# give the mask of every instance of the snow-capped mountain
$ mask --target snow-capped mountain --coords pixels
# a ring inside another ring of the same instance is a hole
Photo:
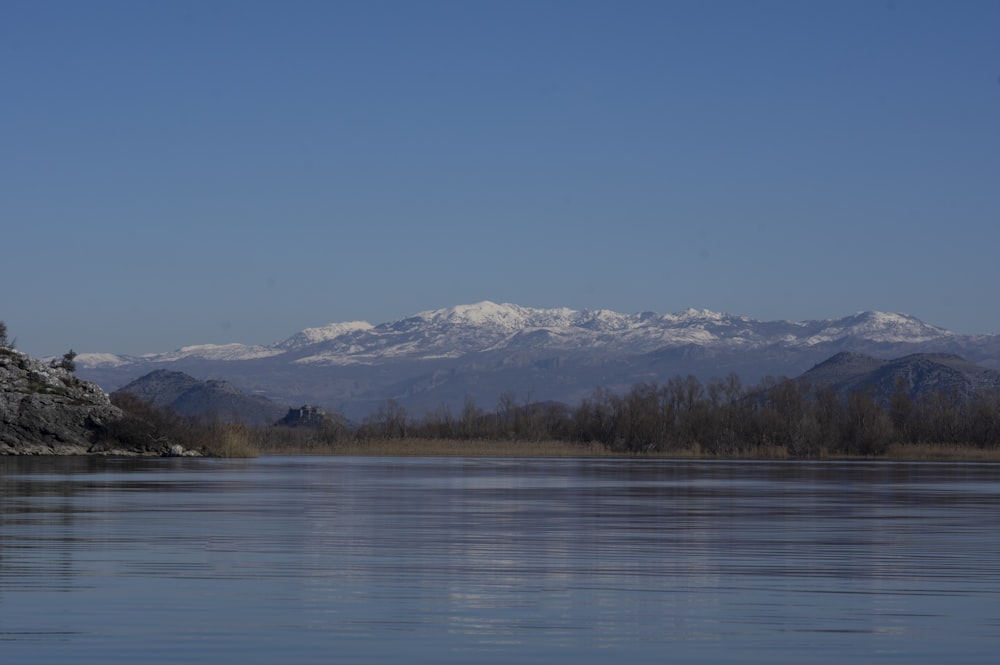
[[[308,328],[272,345],[193,345],[169,352],[138,357],[84,352],[75,358],[81,374],[112,390],[150,371],[169,366],[199,377],[224,379],[287,403],[314,402],[358,417],[390,397],[417,409],[459,404],[468,395],[489,406],[500,393],[513,392],[537,399],[575,401],[598,386],[616,389],[641,381],[662,381],[683,373],[705,378],[738,372],[747,383],[766,375],[797,374],[838,351],[850,350],[885,357],[928,351],[963,353],[968,359],[1000,367],[1000,336],[963,337],[903,314],[864,312],[838,319],[799,322],[783,321],[762,322],[748,317],[693,309],[671,314],[648,312],[625,314],[607,310],[542,309],[486,302],[425,311],[399,320],[375,325],[358,321]]]
[[[599,350],[608,353],[642,353],[685,345],[751,349],[781,343],[806,347],[842,339],[857,339],[872,343],[917,343],[950,337],[951,332],[928,325],[906,315],[866,312],[838,320],[828,321],[763,323],[746,317],[692,309],[680,313],[661,315],[653,313],[623,314],[607,310],[537,309],[508,304],[499,305],[488,301],[469,305],[426,311],[398,321],[375,326],[356,324],[336,335],[329,335],[311,345],[292,345],[287,340],[279,346],[307,351],[293,362],[337,365],[377,363],[390,358],[423,359],[460,358],[471,353],[551,349],[592,353]]]
[[[369,330],[373,328],[372,324],[362,321],[352,321],[354,322],[334,323],[320,327],[307,328],[300,332],[277,344],[275,348],[289,351],[306,347],[335,339],[349,333]]]

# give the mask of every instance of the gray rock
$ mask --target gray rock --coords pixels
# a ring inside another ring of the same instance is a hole
[[[76,455],[90,453],[104,426],[124,418],[124,413],[112,404],[107,394],[96,384],[81,380],[65,369],[56,367],[7,348],[0,348],[0,455]]]

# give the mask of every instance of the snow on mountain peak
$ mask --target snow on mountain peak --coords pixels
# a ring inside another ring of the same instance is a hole
[[[880,341],[888,342],[911,341],[925,341],[941,337],[952,336],[951,332],[932,326],[905,314],[899,313],[889,313],[877,311],[867,311],[855,316],[857,323],[850,327],[851,334],[863,334],[867,337]]]
[[[711,321],[716,322],[725,320],[729,315],[712,311],[706,309],[700,310],[693,308],[689,308],[673,315],[678,321]]]
[[[479,326],[491,326],[515,329],[525,327],[527,319],[525,308],[509,304],[499,304],[486,300],[475,303],[419,312],[411,318],[423,319],[435,323],[449,323]]]
[[[926,325],[914,318],[902,313],[894,313],[871,310],[858,312],[853,316],[856,320],[865,322],[865,323],[874,327],[883,327],[918,324],[922,326]]]
[[[579,350],[612,353],[643,353],[682,346],[753,349],[776,344],[798,349],[844,340],[854,343],[924,343],[955,336],[950,332],[924,323],[904,314],[867,311],[839,319],[797,322],[784,321],[760,322],[751,318],[692,308],[672,314],[641,313],[624,314],[610,310],[541,309],[485,301],[426,311],[395,321],[374,326],[364,321],[343,322],[305,329],[279,343],[266,346],[231,344],[186,346],[176,351],[133,358],[103,354],[81,354],[76,361],[83,367],[113,367],[142,363],[198,360],[231,361],[265,358],[295,351],[295,363],[341,364],[370,364],[398,358],[420,359],[459,358],[470,353],[513,351],[528,353]]]
[[[567,309],[567,314],[575,318],[575,324],[585,328],[604,331],[622,330],[632,327],[637,322],[637,317],[624,314],[612,310],[601,309],[579,312]]]
[[[954,335],[954,333],[925,323],[906,314],[875,311],[861,311],[852,316],[818,323],[826,324],[814,334],[800,340],[799,345],[810,346],[842,338],[856,337],[879,343],[920,343]]]
[[[452,324],[489,330],[496,332],[515,332],[523,329],[573,326],[580,325],[581,319],[594,314],[567,308],[531,308],[508,303],[498,304],[491,301],[482,301],[477,303],[421,312],[402,321],[410,322],[425,321],[436,325]],[[608,315],[623,316],[609,311]]]
[[[247,360],[263,358],[279,355],[282,351],[273,347],[235,343],[225,344],[205,344],[186,346],[172,352],[160,354],[149,354],[142,356],[142,358],[159,362],[170,362],[194,357],[209,360]]]
[[[294,349],[335,339],[340,336],[354,332],[365,331],[372,329],[373,325],[365,321],[352,321],[348,322],[333,323],[323,326],[306,328],[276,345],[283,349]]]
[[[109,368],[118,367],[131,364],[136,359],[126,356],[122,356],[109,353],[79,353],[74,359],[77,365],[81,367],[94,368]]]

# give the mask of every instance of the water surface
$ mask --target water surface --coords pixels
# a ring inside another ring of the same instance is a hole
[[[0,458],[0,662],[63,663],[207,662],[274,663],[510,663],[702,662],[787,663],[815,662],[992,663],[1000,644],[1000,466],[991,464],[724,462],[654,460],[281,458],[244,461],[187,459]]]

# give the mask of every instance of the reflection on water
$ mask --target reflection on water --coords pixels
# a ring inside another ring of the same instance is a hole
[[[342,458],[265,458],[251,461],[0,458],[0,662],[65,663],[165,662],[317,663],[340,662],[603,662],[612,657],[634,662],[841,662],[849,658],[904,663],[989,662],[1000,645],[1000,466],[987,464],[701,462],[657,460],[499,460]]]

